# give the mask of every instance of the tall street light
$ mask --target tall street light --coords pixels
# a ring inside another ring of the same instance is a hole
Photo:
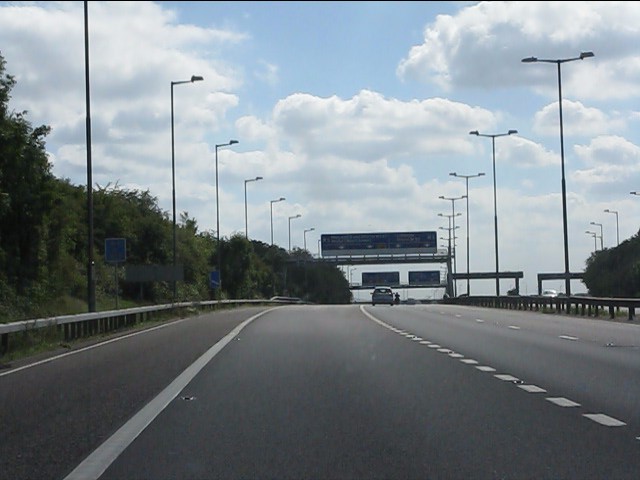
[[[597,232],[585,231],[586,234],[589,234],[593,236],[594,240],[594,252],[598,251],[597,250]]]
[[[616,231],[617,237],[616,235],[617,240],[617,244],[619,247],[619,225],[618,216],[619,212],[618,211],[614,211],[609,209],[605,209],[604,212],[606,213],[610,213],[615,214],[616,218]]]
[[[522,63],[534,63],[538,62],[549,63],[555,63],[557,66],[558,88],[559,108],[560,141],[561,157],[561,173],[562,177],[561,181],[562,191],[563,219],[564,248],[565,258],[565,289],[567,298],[571,296],[569,260],[568,235],[566,189],[564,151],[563,126],[562,103],[561,68],[562,63],[589,58],[595,55],[591,52],[581,52],[579,56],[574,58],[558,59],[540,59],[536,57],[529,57],[522,59]]]
[[[449,175],[456,177],[465,179],[466,187],[466,220],[466,232],[467,268],[467,275],[468,275],[470,270],[469,257],[469,248],[470,250],[469,241],[469,179],[478,177],[486,175],[482,172],[474,175],[462,175],[452,171]],[[467,278],[467,295],[470,295],[470,280],[468,276]]]
[[[451,272],[451,258],[452,248],[451,244],[452,236],[452,230],[455,230],[451,227],[452,219],[456,216],[462,215],[460,213],[452,215],[446,215],[438,212],[438,216],[448,218],[448,227],[447,229],[449,233],[448,238],[448,243],[447,268],[448,272],[447,277],[447,289],[450,295],[455,296],[455,294],[453,290],[453,286]],[[444,230],[443,226],[439,228]],[[455,243],[455,236],[454,238],[454,245]]]
[[[89,312],[96,312],[96,306],[94,247],[93,187],[92,172],[92,157],[91,124],[90,91],[89,44],[88,2],[84,1],[84,29],[85,71],[85,91],[86,113],[86,125],[85,129],[86,133],[87,155],[87,217],[88,227],[87,258],[88,262],[87,267],[87,282],[88,294],[87,303]]]
[[[172,163],[172,200],[173,222],[173,240],[172,244],[173,256],[173,300],[175,303],[176,297],[176,282],[175,278],[176,262],[176,202],[175,179],[175,152],[174,129],[174,86],[180,84],[193,83],[197,81],[202,81],[204,77],[193,75],[190,80],[180,81],[171,81],[171,141]]]
[[[305,251],[307,249],[306,242],[306,233],[315,230],[313,227],[309,229],[305,229],[303,233],[303,237],[304,247]]]
[[[245,238],[248,239],[248,225],[247,204],[247,183],[252,182],[258,181],[263,179],[263,177],[259,176],[256,177],[252,179],[248,179],[244,180],[244,189],[245,211]]]
[[[603,250],[603,224],[594,222],[590,222],[591,225],[599,226],[600,228],[600,236],[601,250]]]
[[[222,274],[221,269],[222,261],[221,256],[220,233],[219,210],[219,192],[218,169],[218,149],[222,147],[228,146],[239,143],[237,140],[230,140],[228,143],[218,144],[215,145],[215,175],[216,197],[216,222],[217,264],[217,268],[219,276],[219,283],[218,287],[220,292],[222,291]]]
[[[285,197],[280,197],[279,199],[271,200],[270,203],[270,213],[271,233],[271,245],[273,245],[273,204],[278,202],[285,201]]]
[[[492,139],[492,155],[493,177],[494,203],[494,226],[495,248],[496,292],[496,296],[500,296],[499,275],[499,259],[498,236],[497,205],[496,171],[495,154],[495,138],[505,136],[507,136],[518,133],[517,130],[510,130],[506,133],[494,134],[481,134],[477,130],[469,132],[469,134],[478,136],[487,137]]]
[[[455,201],[461,200],[467,197],[465,196],[455,197],[451,197],[439,196],[440,199],[451,201],[452,209],[452,215],[454,235],[455,235],[455,228],[456,230],[455,219],[456,214],[455,211]],[[456,259],[457,255],[455,238],[454,237],[453,250],[454,270],[454,274],[457,273],[457,261]],[[457,281],[454,281],[454,295],[457,296]]]
[[[301,216],[301,214],[297,214],[297,215],[288,217],[288,250],[290,254],[291,252],[291,220],[293,219],[300,218]]]

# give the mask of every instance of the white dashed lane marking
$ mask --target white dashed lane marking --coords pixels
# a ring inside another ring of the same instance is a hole
[[[437,350],[439,352],[446,353],[453,358],[457,358],[463,363],[470,365],[474,365],[476,369],[485,372],[496,372],[495,368],[488,366],[480,366],[477,360],[466,358],[461,354],[440,345],[432,343],[428,340],[425,340],[421,337],[396,328],[372,318],[377,322],[395,332],[421,344]],[[536,385],[526,384],[517,377],[507,374],[496,374],[495,377],[501,380],[516,383],[517,387],[530,393],[545,393],[548,391]],[[627,425],[626,423],[615,418],[602,413],[593,413],[589,414],[583,414],[583,416],[601,425],[611,427],[618,427]],[[547,397],[546,400],[560,407],[578,407],[582,405],[564,397]],[[578,340],[578,337],[567,335],[560,335],[559,338],[565,340],[574,341]],[[520,330],[520,327],[513,325],[507,325],[509,329]],[[484,320],[478,318],[474,320],[479,323],[485,323]],[[634,438],[640,442],[640,436]],[[461,317],[461,315],[456,315],[456,317]]]
[[[580,404],[566,398],[562,397],[550,397],[545,399],[559,406],[564,407],[578,407],[581,405]]]
[[[496,371],[496,369],[492,367],[488,366],[477,366],[474,368],[476,368],[481,371],[488,372],[492,372]]]
[[[614,427],[623,426],[627,424],[614,418],[604,414],[584,414],[583,416],[600,424],[606,426]]]
[[[578,337],[571,336],[567,335],[560,335],[559,338],[567,340],[574,341],[578,340]]]
[[[546,390],[542,388],[535,385],[518,385],[518,387],[530,393],[546,393]]]

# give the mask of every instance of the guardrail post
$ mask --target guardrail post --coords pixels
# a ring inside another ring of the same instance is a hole
[[[613,305],[609,305],[609,315],[611,319],[614,319],[615,317],[615,309]]]
[[[1,335],[0,344],[0,357],[8,352],[8,346],[9,334],[5,333]]]

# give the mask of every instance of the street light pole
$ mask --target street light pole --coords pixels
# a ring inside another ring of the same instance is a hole
[[[228,146],[239,143],[237,140],[231,140],[227,143],[219,144],[215,144],[215,176],[216,198],[216,234],[217,256],[217,269],[219,273],[219,283],[218,287],[221,293],[222,285],[222,274],[221,269],[222,263],[221,255],[219,210],[219,192],[218,169],[218,148]]]
[[[609,209],[605,209],[604,212],[606,213],[610,213],[615,214],[616,218],[616,231],[617,237],[616,235],[617,240],[617,244],[619,247],[619,230],[618,211],[614,211]]]
[[[297,214],[297,215],[288,217],[288,250],[290,254],[291,252],[291,220],[293,219],[300,218],[301,216],[301,214]]]
[[[451,227],[452,220],[455,216],[459,216],[461,214],[451,215],[446,215],[438,212],[438,216],[448,218],[448,227],[447,229],[449,233],[448,238],[448,244],[447,267],[448,272],[447,277],[447,289],[450,296],[455,296],[452,279],[451,270],[451,257],[452,249],[451,245],[452,235],[452,229],[455,235],[455,228]],[[455,237],[454,238],[454,246],[455,244]],[[444,229],[442,226],[440,229]]]
[[[303,233],[303,237],[304,247],[305,251],[307,249],[306,244],[306,233],[315,230],[313,227],[309,229],[305,229]]]
[[[469,257],[470,242],[469,241],[469,179],[478,177],[486,175],[482,172],[474,175],[462,175],[452,171],[449,175],[465,179],[466,189],[466,211],[467,209],[466,218],[466,232],[467,268],[467,275],[469,275],[470,268]],[[467,295],[470,295],[470,280],[467,276]]]
[[[440,199],[451,201],[452,207],[452,213],[454,236],[455,234],[455,228],[456,230],[455,221],[456,214],[455,211],[455,201],[460,200],[466,198],[466,196],[454,197],[449,197],[439,196]],[[455,275],[457,272],[457,262],[456,258],[457,256],[455,239],[454,238],[453,247],[454,273]],[[457,296],[457,281],[454,281],[454,296]]]
[[[559,109],[560,138],[561,160],[561,171],[562,177],[561,181],[562,191],[563,219],[564,248],[565,258],[565,292],[567,297],[571,296],[569,260],[568,235],[567,214],[566,186],[565,175],[564,145],[563,130],[562,99],[561,72],[561,64],[567,62],[589,58],[595,55],[591,52],[581,52],[579,56],[574,58],[560,59],[539,59],[536,57],[529,57],[522,59],[522,63],[534,63],[538,62],[549,63],[554,63],[557,65],[558,87]]]
[[[469,132],[469,134],[478,136],[487,137],[492,139],[492,154],[493,176],[494,204],[494,225],[495,247],[496,279],[496,296],[500,296],[499,266],[498,230],[497,211],[497,199],[496,176],[495,149],[495,137],[507,136],[518,133],[517,130],[510,130],[506,133],[496,134],[480,134],[477,130]]]
[[[591,225],[595,225],[600,227],[600,234],[601,250],[603,250],[603,224],[594,222],[590,222]]]
[[[286,200],[284,197],[280,197],[279,199],[273,200],[270,201],[270,214],[271,234],[271,245],[273,245],[273,203],[275,203]]]
[[[248,225],[247,204],[247,183],[252,182],[258,181],[263,179],[263,177],[259,176],[256,177],[252,179],[248,179],[244,180],[244,189],[245,211],[245,238],[248,239]]]
[[[175,151],[174,128],[174,85],[193,83],[197,81],[202,81],[204,77],[193,75],[190,80],[180,81],[171,81],[171,141],[172,163],[172,197],[173,225],[172,224],[173,232],[172,250],[173,260],[173,300],[175,303],[176,297],[176,279],[175,281],[176,269],[176,202],[175,179]]]
[[[96,312],[96,295],[95,272],[94,249],[94,225],[93,202],[92,157],[90,93],[89,42],[88,7],[88,2],[84,0],[84,29],[85,71],[85,92],[86,114],[86,123],[85,130],[87,149],[87,220],[88,224],[87,259],[87,285],[88,293],[87,304],[89,312]]]
[[[597,252],[597,232],[585,231],[586,234],[590,234],[593,236],[594,240],[594,252]]]

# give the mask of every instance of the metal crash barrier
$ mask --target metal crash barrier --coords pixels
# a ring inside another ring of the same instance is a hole
[[[626,317],[629,322],[635,320],[635,310],[640,307],[640,299],[610,298],[604,298],[581,296],[573,296],[569,297],[561,296],[554,297],[534,296],[515,296],[478,296],[460,297],[448,299],[446,303],[458,304],[483,307],[511,309],[515,310],[542,311],[598,317],[606,311],[610,319],[614,319],[623,309],[627,311]]]
[[[275,297],[271,299],[220,300],[176,303],[88,313],[72,315],[67,315],[0,324],[0,357],[9,351],[9,335],[22,334],[35,330],[54,327],[63,335],[65,341],[70,341],[81,338],[107,333],[148,321],[162,313],[169,312],[174,315],[180,315],[184,313],[201,310],[212,309],[216,307],[228,305],[270,304],[285,304],[300,303],[300,299],[291,297]]]

